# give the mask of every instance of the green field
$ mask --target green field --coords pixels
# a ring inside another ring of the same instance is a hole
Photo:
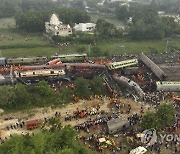
[[[139,42],[133,41],[127,41],[129,42],[121,41],[117,41],[113,42],[105,42],[98,45],[102,50],[102,51],[113,54],[128,53],[134,53],[147,52],[149,51],[149,47],[154,48],[155,48],[160,52],[161,52],[165,51],[166,43],[166,41],[137,41]]]
[[[49,55],[58,51],[58,48],[50,44],[49,40],[42,36],[42,34],[31,34],[23,33],[14,29],[0,29],[0,49],[3,57],[10,57],[29,56],[38,56]]]
[[[59,48],[55,47],[43,47],[27,48],[21,48],[9,49],[5,49],[1,50],[2,55],[5,57],[20,57],[37,56],[51,56],[56,53],[61,54],[76,53],[76,49],[80,46],[78,45],[70,45],[67,47],[63,47]]]
[[[8,19],[8,18],[4,19],[0,19],[0,28],[0,48],[2,56],[7,57],[15,57],[36,56],[48,56],[52,55],[56,53],[63,54],[72,53],[76,53],[78,47],[81,46],[85,46],[86,48],[86,52],[88,52],[88,45],[78,44],[70,44],[68,47],[64,46],[59,48],[56,46],[51,44],[47,38],[46,38],[41,34],[33,34],[25,33],[14,28],[5,28],[1,26],[3,25],[2,20],[5,24],[8,21],[12,21],[12,18]],[[131,41],[115,40],[111,40],[107,41],[107,40],[97,44],[96,46],[100,47],[103,53],[104,52],[111,54],[133,53],[147,52],[151,50],[148,48],[153,48],[157,49],[158,52],[164,52],[166,49],[166,40],[148,41]],[[177,39],[171,39],[171,41],[170,42],[178,48],[180,48],[180,38],[175,38]]]
[[[0,17],[0,28],[14,28],[15,26],[15,19],[13,18],[3,18],[1,19]]]

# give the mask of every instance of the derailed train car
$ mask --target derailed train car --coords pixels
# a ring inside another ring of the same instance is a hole
[[[62,69],[56,70],[58,69],[41,69],[39,70],[22,71],[14,71],[15,78],[19,81],[30,82],[30,83],[33,82],[37,82],[35,81],[39,82],[41,80],[45,80],[50,81],[57,80],[61,77],[65,75],[65,71]]]
[[[132,92],[134,90],[137,95],[141,97],[142,97],[146,94],[144,92],[139,85],[135,82],[123,76],[113,76],[113,79],[123,85],[127,87],[127,89],[131,90]]]
[[[41,63],[45,63],[47,61],[47,57],[29,57],[25,58],[9,58],[5,61],[7,61],[7,64],[11,65],[16,64],[14,65],[21,64],[32,64]]]
[[[132,59],[130,60],[125,60],[123,61],[110,63],[106,64],[107,68],[110,70],[115,70],[123,68],[134,65],[137,65],[138,63],[138,59]]]
[[[55,59],[60,58],[61,62],[68,62],[72,61],[70,62],[79,61],[85,61],[87,58],[87,54],[66,54],[62,55],[59,55],[51,56],[51,59]]]
[[[17,65],[21,64],[19,65],[34,64],[43,64],[47,62],[49,61],[47,60],[53,60],[59,58],[61,62],[73,62],[77,61],[80,62],[84,62],[87,58],[87,54],[66,54],[62,55],[57,55],[49,57],[37,56],[39,57],[24,57],[4,58],[6,57],[0,58],[0,66],[13,65]]]
[[[175,92],[180,92],[180,82],[178,81],[161,81],[163,82],[158,81],[157,83],[156,81],[157,91]]]
[[[139,57],[142,62],[150,69],[151,69],[152,72],[161,80],[165,79],[166,77],[165,73],[161,70],[163,69],[161,69],[150,59],[144,54],[143,53],[139,55],[141,56]]]
[[[20,57],[18,58],[0,58],[0,66],[12,65],[27,64],[42,64],[46,62],[47,62],[47,57]]]

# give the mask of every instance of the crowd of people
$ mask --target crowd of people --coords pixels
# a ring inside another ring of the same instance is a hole
[[[94,115],[100,114],[100,104],[96,105],[98,106],[92,107],[88,107],[90,108],[86,107],[86,109],[79,110],[77,107],[77,109],[74,113],[73,111],[73,114],[68,114],[66,111],[65,121],[69,121],[68,120],[70,121],[74,119],[77,119],[75,120],[82,118],[83,118]]]
[[[12,124],[6,127],[6,128],[9,132],[10,129],[14,129],[23,128],[25,126],[25,122],[23,121],[19,122],[14,123],[16,124]]]

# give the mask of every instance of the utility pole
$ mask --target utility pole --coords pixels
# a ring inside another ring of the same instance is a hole
[[[88,45],[89,49],[88,47],[89,53],[89,58],[90,56],[91,48],[91,44]]]
[[[0,49],[0,57],[2,57],[2,53]]]
[[[169,43],[167,39],[166,46],[166,52],[168,52],[168,43]]]

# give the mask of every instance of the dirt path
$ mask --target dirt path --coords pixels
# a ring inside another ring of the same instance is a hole
[[[23,119],[24,121],[37,119],[41,119],[53,117],[55,114],[55,112],[60,112],[61,114],[60,121],[61,119],[62,123],[63,126],[68,125],[74,126],[78,124],[82,123],[88,120],[88,118],[84,118],[76,120],[68,121],[64,121],[64,119],[67,114],[71,114],[78,109],[80,110],[83,109],[95,106],[100,105],[100,110],[103,110],[107,112],[111,112],[110,108],[109,107],[110,99],[108,98],[106,98],[102,100],[96,99],[94,99],[90,101],[84,100],[79,100],[81,101],[75,104],[70,103],[70,104],[66,106],[61,108],[51,109],[50,107],[48,108],[41,108],[33,110],[31,110],[25,113],[26,112],[20,112],[4,115],[0,117],[0,130],[5,130],[6,127],[15,123],[18,122],[18,119]],[[120,98],[121,102],[125,104],[131,104],[132,110],[131,114],[138,113],[142,104],[141,102],[137,103],[130,99],[128,99]],[[7,136],[9,136],[9,134],[14,134],[14,133],[19,134],[30,132],[24,129],[18,129],[14,130],[7,131],[3,134],[8,134]],[[5,121],[4,118],[10,116],[16,118],[14,119]],[[91,118],[93,119],[97,116],[93,116]]]

